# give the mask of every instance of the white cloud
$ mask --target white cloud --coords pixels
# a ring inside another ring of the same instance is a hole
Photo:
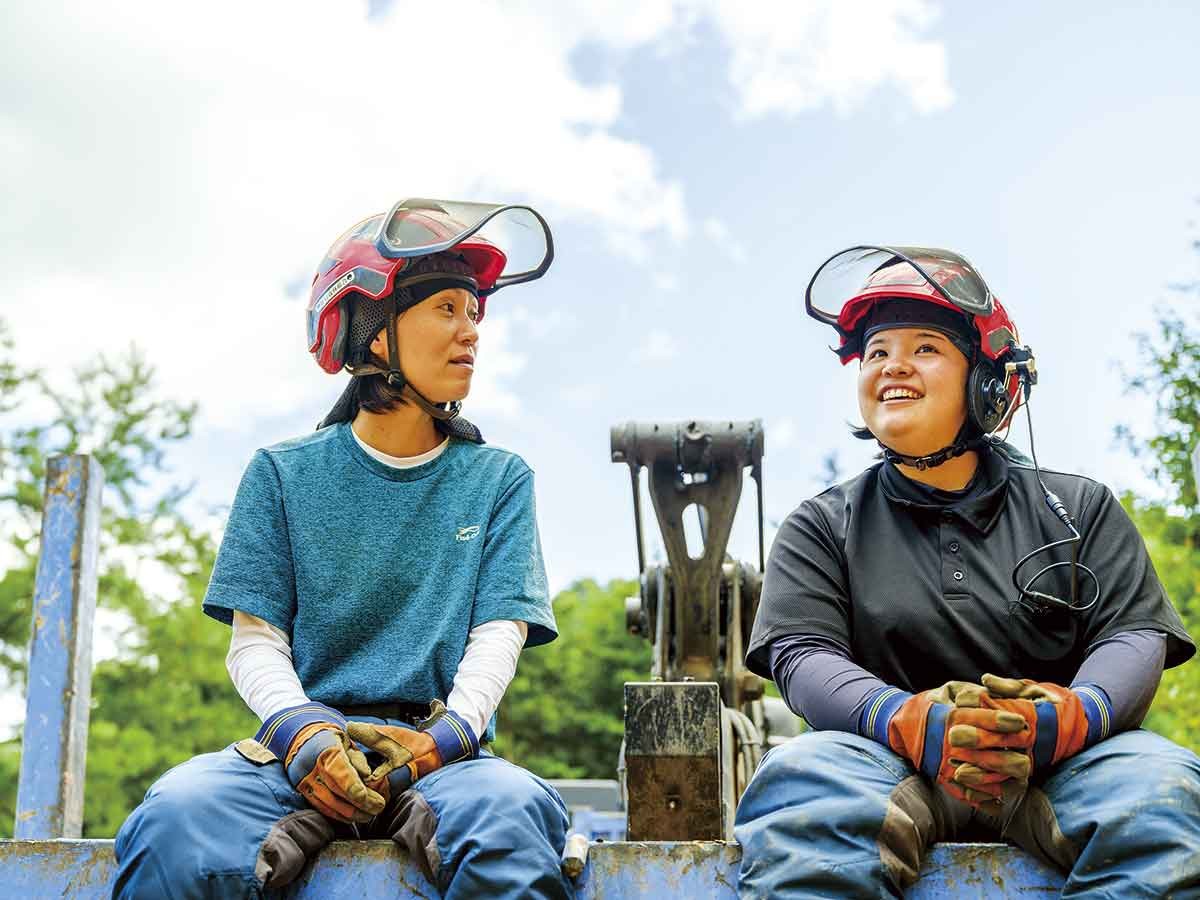
[[[352,222],[404,195],[524,199],[541,207],[552,221],[587,222],[603,234],[612,250],[643,259],[656,242],[681,243],[690,234],[684,188],[661,169],[651,147],[616,132],[624,98],[617,83],[583,83],[572,69],[572,53],[585,44],[620,52],[685,43],[698,20],[711,21],[730,49],[730,75],[746,115],[795,112],[825,101],[849,110],[874,86],[894,80],[921,111],[949,102],[940,47],[915,36],[933,17],[924,3],[895,0],[852,15],[843,4],[731,4],[716,0],[628,2],[617,8],[580,2],[404,4],[368,20],[366,3],[212,2],[188,7],[133,0],[121,4],[27,3],[10,10],[0,40],[0,233],[7,262],[0,272],[0,314],[11,321],[22,355],[72,362],[137,343],[146,350],[168,395],[199,399],[206,421],[227,427],[323,405],[333,387],[303,351],[302,298],[288,297],[284,284],[310,272],[332,239]],[[522,333],[497,318],[485,322],[485,360],[472,401],[473,410],[515,411],[516,401],[505,380],[520,370]]]
[[[648,333],[645,338],[634,352],[634,359],[643,362],[666,362],[678,358],[680,351],[679,343],[676,338],[664,331],[655,330]]]
[[[577,317],[567,312],[561,306],[555,306],[533,310],[526,306],[519,304],[504,312],[505,319],[512,322],[524,336],[536,341],[546,340],[551,337],[559,337],[574,330],[578,324]]]
[[[679,291],[681,285],[679,276],[673,272],[662,270],[651,272],[651,280],[656,290],[661,293],[674,293]]]
[[[745,245],[733,235],[728,226],[722,221],[714,217],[707,217],[702,224],[705,234],[724,251],[733,262],[741,264],[746,262],[748,255]]]
[[[768,447],[772,450],[784,450],[796,446],[799,442],[799,430],[794,419],[786,417],[769,422],[764,431],[771,438]]]
[[[924,0],[843,0],[824,2],[710,0],[705,6],[731,50],[730,79],[739,96],[742,116],[755,117],[772,113],[795,114],[829,105],[841,115],[849,114],[862,104],[870,92],[887,83],[897,87],[919,113],[931,113],[947,108],[954,100],[948,81],[945,49],[941,43],[919,37],[937,18],[936,8]]]

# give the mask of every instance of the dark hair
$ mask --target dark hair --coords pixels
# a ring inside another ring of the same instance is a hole
[[[408,405],[409,401],[404,397],[399,389],[393,387],[389,384],[385,375],[377,374],[356,376],[356,400],[358,407],[372,413],[380,414],[389,412],[401,406]]]
[[[860,426],[850,425],[852,437],[862,440],[875,440],[874,434],[865,426]]]

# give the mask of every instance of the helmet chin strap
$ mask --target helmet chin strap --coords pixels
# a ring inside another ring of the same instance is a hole
[[[388,366],[386,370],[373,364],[369,363],[347,368],[355,375],[381,374],[386,376],[387,383],[393,388],[398,390],[405,399],[414,403],[425,412],[437,420],[448,421],[458,417],[461,411],[461,401],[451,401],[445,404],[436,404],[425,397],[412,386],[401,371],[396,330],[396,302],[394,293],[387,298],[387,322]]]
[[[952,459],[962,455],[967,452],[984,446],[985,442],[983,438],[976,438],[968,440],[962,439],[960,431],[960,436],[954,443],[931,454],[920,456],[911,456],[899,453],[877,440],[886,460],[894,464],[901,464],[909,466],[921,471],[939,466]]]

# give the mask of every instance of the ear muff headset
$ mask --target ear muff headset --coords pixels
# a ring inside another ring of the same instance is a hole
[[[998,429],[1007,416],[1013,402],[1010,390],[1006,387],[1014,377],[1007,373],[1003,364],[985,359],[976,361],[969,372],[966,388],[967,409],[969,422],[973,430],[978,434],[989,435]]]

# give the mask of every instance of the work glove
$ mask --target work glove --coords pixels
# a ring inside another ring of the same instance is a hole
[[[981,677],[987,692],[979,698],[984,708],[1015,713],[1025,720],[1033,736],[1030,748],[1033,772],[1043,771],[1104,738],[1110,733],[1112,712],[1107,695],[1098,685],[1086,684],[1068,688],[1049,682],[1038,683],[1028,679],[1015,679],[986,674]],[[967,783],[980,775],[972,771],[966,771]],[[1002,738],[997,732],[993,737]]]
[[[431,715],[417,729],[352,721],[347,724],[347,732],[351,739],[384,756],[384,761],[368,773],[365,783],[387,800],[407,790],[420,778],[445,765],[478,756],[478,739],[470,725],[459,715],[447,709],[440,700],[431,702]]]
[[[1030,773],[1029,755],[1021,750],[1031,745],[1033,735],[1025,718],[1011,711],[984,707],[985,688],[979,684],[950,681],[938,688],[913,695],[891,687],[868,703],[868,733],[888,746],[955,797],[976,807],[996,812],[1007,795],[1024,790]],[[956,774],[965,767],[971,774],[964,783],[956,780]]]
[[[290,782],[312,807],[331,819],[343,822],[368,822],[385,808],[385,800],[378,792],[367,787],[363,778],[371,773],[364,755],[348,737],[345,719],[335,710],[316,701],[282,710],[265,720],[255,738],[283,761]]]

